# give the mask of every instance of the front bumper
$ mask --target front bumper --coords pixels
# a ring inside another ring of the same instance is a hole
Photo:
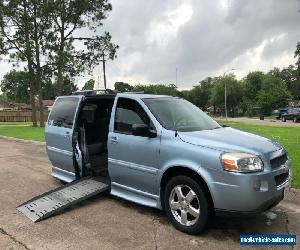
[[[288,169],[283,167],[273,170],[257,173],[250,174],[232,173],[219,171],[215,171],[213,181],[210,186],[210,188],[212,195],[215,209],[217,214],[230,212],[228,213],[254,214],[270,209],[279,203],[284,197],[284,189],[290,187],[292,173],[291,172],[289,163],[287,163],[289,167]]]
[[[284,196],[282,191],[282,194],[279,196],[266,201],[257,208],[255,210],[249,211],[241,211],[231,210],[219,209],[215,209],[215,214],[218,216],[234,216],[232,217],[241,216],[254,216],[259,214],[276,206],[279,202],[283,200]]]

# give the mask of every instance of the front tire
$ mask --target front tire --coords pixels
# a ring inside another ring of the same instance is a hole
[[[204,230],[208,224],[212,208],[210,208],[208,199],[206,194],[202,187],[193,179],[189,177],[185,176],[176,176],[170,180],[167,184],[164,197],[164,202],[167,214],[174,227],[179,230],[185,233],[194,235],[198,234]]]
[[[284,117],[281,118],[282,122],[286,122],[286,118]]]
[[[294,117],[293,120],[294,123],[297,123],[298,121],[297,117]]]

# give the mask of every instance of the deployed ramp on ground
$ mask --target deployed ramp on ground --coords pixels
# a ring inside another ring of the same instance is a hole
[[[109,189],[109,184],[102,179],[98,178],[84,178],[55,189],[35,197],[28,201],[18,206],[17,209],[30,219],[35,222],[40,221],[60,212],[65,209],[73,205],[107,190]]]

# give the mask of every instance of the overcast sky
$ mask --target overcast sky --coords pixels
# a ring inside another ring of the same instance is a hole
[[[182,89],[191,87],[205,77],[219,75],[232,68],[236,69],[235,74],[240,78],[244,76],[251,71],[258,70],[267,71],[276,66],[282,68],[295,62],[293,54],[297,43],[300,39],[300,0],[165,0],[129,0],[125,1],[117,0],[111,0],[113,8],[108,17],[103,28],[112,34],[113,41],[120,46],[117,59],[107,62],[107,75],[108,87],[113,88],[114,81],[124,81],[132,84],[143,83],[160,83],[164,84],[175,83],[177,67],[178,71],[178,87]],[[94,77],[97,81],[99,75],[103,85],[101,68],[97,67],[94,72]],[[9,67],[2,62],[0,67],[0,79]],[[88,78],[77,78],[77,82],[81,85]]]

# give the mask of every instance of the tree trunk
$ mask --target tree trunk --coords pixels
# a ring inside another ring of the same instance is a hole
[[[44,121],[44,116],[43,101],[43,97],[41,85],[41,83],[40,81],[38,85],[39,87],[39,94],[38,92],[39,98],[39,107],[40,111],[39,109],[40,119],[40,127],[44,127],[45,126]]]
[[[62,36],[61,38],[61,42],[60,47],[58,53],[57,70],[57,95],[59,96],[63,95],[63,57],[64,45],[61,43],[64,43]]]
[[[57,95],[60,96],[63,94],[63,85],[62,87],[63,83],[62,85],[63,79],[63,75],[62,70],[59,66],[58,68],[57,79]]]
[[[104,89],[106,89],[106,73],[105,64],[106,60],[105,62],[105,56],[103,52],[102,58],[103,66],[103,70],[104,84]]]
[[[37,127],[37,118],[36,114],[35,97],[35,76],[33,68],[32,53],[30,42],[29,32],[28,17],[27,2],[23,1],[24,12],[23,12],[25,27],[25,35],[26,57],[28,65],[29,76],[30,84],[30,97],[32,113],[32,119],[33,127]]]
[[[30,77],[30,100],[32,113],[31,115],[33,126],[33,127],[37,127],[37,123],[36,108],[35,103],[34,86],[34,82],[31,76]],[[30,71],[29,74],[31,75]]]
[[[64,66],[64,58],[65,40],[65,27],[64,18],[62,15],[61,19],[60,36],[60,43],[58,53],[58,59],[57,64],[58,68],[57,75],[57,84],[58,90],[57,94],[60,96],[63,95],[63,84]]]
[[[36,83],[38,95],[39,103],[40,124],[40,127],[44,127],[44,119],[43,100],[42,80],[41,74],[40,55],[40,48],[38,36],[37,14],[36,5],[34,7],[34,36],[35,48],[36,68]]]

